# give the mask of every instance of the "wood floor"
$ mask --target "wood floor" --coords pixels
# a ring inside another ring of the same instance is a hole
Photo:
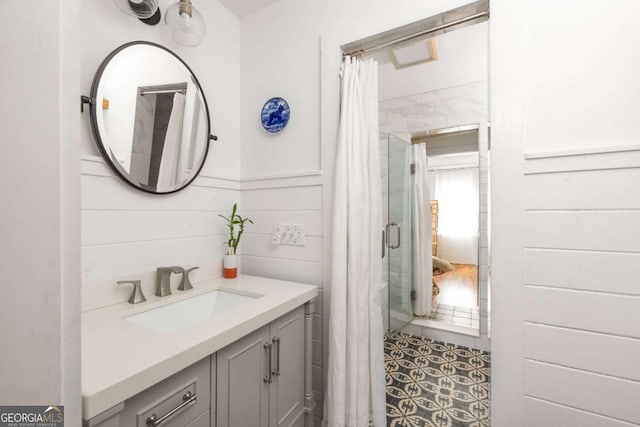
[[[465,307],[476,307],[478,304],[478,273],[477,266],[466,264],[452,264],[454,270],[440,275],[434,276],[434,280],[440,289],[440,293],[435,301],[440,304]]]

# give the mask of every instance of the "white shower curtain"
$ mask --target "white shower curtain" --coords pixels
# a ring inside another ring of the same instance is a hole
[[[182,141],[182,132],[186,97],[179,93],[175,93],[173,100],[173,105],[166,132],[164,145],[158,175],[157,188],[164,190],[171,186],[176,184],[176,178],[180,148]]]
[[[381,305],[381,252],[380,237],[382,222],[381,182],[378,125],[377,65],[373,60],[363,61],[346,57],[342,69],[342,92],[340,126],[336,160],[331,292],[330,305],[328,376],[323,425],[330,427],[368,427],[370,419],[375,427],[386,427],[386,415],[383,336]]]
[[[413,280],[416,293],[413,309],[415,314],[419,316],[428,316],[431,310],[432,292],[432,234],[430,189],[428,177],[428,163],[426,149],[426,144],[413,144],[413,153],[415,168],[413,191]]]

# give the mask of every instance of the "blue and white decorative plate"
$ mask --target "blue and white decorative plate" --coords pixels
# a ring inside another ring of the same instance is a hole
[[[267,131],[271,133],[277,133],[283,130],[286,126],[290,117],[290,109],[288,103],[283,98],[275,97],[268,100],[262,108],[261,117],[262,126]]]

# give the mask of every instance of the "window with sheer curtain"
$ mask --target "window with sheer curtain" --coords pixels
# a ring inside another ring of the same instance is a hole
[[[432,198],[439,202],[438,231],[438,256],[452,263],[478,265],[478,235],[479,213],[479,183],[477,166],[469,168],[434,170],[432,174],[433,189]]]

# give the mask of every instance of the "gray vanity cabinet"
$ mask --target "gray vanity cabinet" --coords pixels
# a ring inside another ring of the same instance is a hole
[[[85,427],[151,427],[155,426],[170,427],[208,427],[210,418],[211,386],[211,377],[215,378],[215,372],[211,372],[211,357],[207,357],[160,382],[111,409],[83,423]]]
[[[311,427],[314,404],[311,389],[311,340],[313,301],[297,308],[207,357],[104,412],[84,422],[84,427]]]
[[[217,427],[300,427],[304,425],[305,371],[305,316],[304,307],[300,307],[221,350],[217,354]]]

